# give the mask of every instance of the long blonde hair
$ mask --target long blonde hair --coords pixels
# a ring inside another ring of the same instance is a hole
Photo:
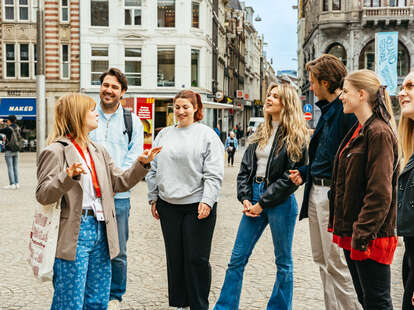
[[[302,153],[303,149],[307,144],[309,140],[309,132],[302,111],[302,104],[295,88],[287,83],[281,84],[271,83],[267,91],[267,95],[268,97],[273,88],[277,88],[278,94],[282,107],[280,114],[280,134],[282,138],[277,145],[277,153],[283,145],[286,145],[288,157],[295,162],[299,161],[302,157]],[[270,139],[273,127],[271,115],[265,112],[264,113],[264,123],[260,125],[256,131],[249,140],[250,143],[258,143],[258,147],[262,149],[266,146]]]
[[[394,132],[396,131],[396,123],[393,114],[391,99],[387,91],[381,85],[380,80],[374,71],[366,69],[361,69],[363,70],[358,70],[351,73],[346,76],[345,79],[347,81],[354,87],[358,90],[362,89],[366,91],[368,95],[368,102],[371,107],[376,114],[390,124]],[[389,114],[384,118],[380,110],[381,103],[379,101],[379,95],[381,96],[386,110],[384,112]]]
[[[411,156],[414,152],[414,121],[411,119],[405,116],[401,113],[398,130],[400,147],[402,151],[403,159],[403,166],[405,166]],[[414,71],[412,71],[408,74],[414,76]]]
[[[92,97],[79,93],[69,93],[59,98],[56,103],[55,108],[55,120],[53,129],[48,137],[47,142],[48,145],[70,134],[74,139],[83,144],[89,144],[89,137],[85,125],[85,118],[88,111],[95,109],[96,103]]]

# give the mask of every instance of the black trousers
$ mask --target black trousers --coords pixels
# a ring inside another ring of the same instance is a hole
[[[404,292],[403,299],[402,310],[413,310],[414,308],[412,304],[412,300],[414,289],[414,237],[404,237],[405,250],[403,264],[403,276]]]
[[[174,205],[162,200],[158,198],[156,207],[160,217],[161,226],[164,238],[166,252],[168,279],[169,305],[173,307],[183,307],[190,306],[190,310],[208,310],[209,306],[208,298],[211,284],[211,267],[209,263],[212,239],[216,220],[216,203],[213,207],[208,217],[201,220],[197,219],[198,213],[198,203],[183,205]]]
[[[363,307],[364,310],[392,310],[393,308],[390,291],[391,287],[391,279],[390,266],[368,259],[363,261],[358,261],[350,259],[350,251],[344,250],[344,253],[357,295],[359,301]]]
[[[233,150],[231,151],[226,152],[228,153],[228,164],[230,164],[230,162],[233,167],[234,159],[235,150]]]

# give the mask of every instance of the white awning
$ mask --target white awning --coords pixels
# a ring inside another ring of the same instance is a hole
[[[221,103],[210,101],[203,101],[203,107],[205,108],[222,109],[232,109],[234,108],[232,104],[227,104]]]

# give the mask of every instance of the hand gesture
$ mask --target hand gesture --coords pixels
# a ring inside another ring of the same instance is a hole
[[[203,219],[209,216],[211,209],[209,205],[205,203],[200,202],[198,208],[198,219]]]
[[[253,217],[258,217],[262,213],[263,209],[260,205],[261,204],[257,203],[256,204],[243,210],[242,212],[245,213],[246,216]],[[252,204],[249,201],[250,205]]]
[[[149,164],[160,151],[161,151],[162,147],[155,147],[149,150],[144,150],[144,151],[140,156],[139,154],[138,158],[142,165]]]
[[[297,170],[289,170],[290,175],[289,176],[290,180],[296,185],[298,186],[303,184],[303,180],[301,176],[299,171]]]
[[[156,209],[156,202],[154,202],[151,204],[151,208],[152,216],[157,220],[161,219],[160,218],[157,210]]]
[[[66,168],[66,171],[69,177],[72,178],[77,176],[81,174],[85,174],[87,173],[83,168],[81,163],[73,163],[70,167]]]

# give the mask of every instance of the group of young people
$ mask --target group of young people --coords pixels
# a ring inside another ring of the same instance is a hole
[[[403,236],[406,248],[403,270],[404,288],[403,309],[413,309],[414,271],[413,187],[414,167],[414,72],[406,77],[399,93],[401,112],[399,131],[403,162],[401,172],[396,125],[393,116],[390,97],[373,71],[361,70],[348,74],[342,62],[333,55],[324,55],[306,64],[312,91],[319,100],[316,104],[322,113],[312,137],[302,114],[302,104],[294,87],[288,84],[270,84],[263,108],[265,121],[250,138],[242,160],[237,178],[237,197],[241,204],[242,216],[221,292],[214,309],[238,309],[245,267],[256,243],[268,224],[272,235],[277,273],[267,309],[292,309],[294,275],[292,252],[294,229],[299,212],[294,193],[300,185],[306,183],[300,219],[309,217],[310,236],[313,259],[319,265],[324,291],[326,309],[356,309],[373,310],[392,309],[390,290],[390,269],[397,243],[395,232],[396,221],[399,235]],[[176,125],[164,128],[157,136],[151,150],[143,150],[130,141],[125,116],[119,101],[127,89],[125,76],[118,69],[111,69],[101,77],[101,101],[98,107],[92,98],[82,94],[67,94],[56,102],[54,128],[38,161],[36,198],[40,203],[51,204],[61,199],[61,216],[54,271],[54,294],[51,309],[107,309],[108,305],[119,305],[126,287],[126,253],[127,227],[120,216],[114,193],[125,192],[145,177],[148,188],[148,199],[153,217],[160,221],[165,244],[167,266],[169,305],[178,309],[207,310],[212,275],[209,261],[212,240],[217,214],[217,204],[224,173],[224,147],[216,132],[199,122],[203,117],[203,106],[200,95],[190,90],[180,91],[173,100]],[[103,117],[107,130],[113,117],[120,118],[116,126],[123,134],[109,136],[98,124]],[[117,149],[126,146],[130,163],[124,165]],[[120,246],[123,253],[123,273],[110,261],[119,258]],[[225,149],[236,144],[230,141]],[[136,129],[132,136],[142,134]]]

